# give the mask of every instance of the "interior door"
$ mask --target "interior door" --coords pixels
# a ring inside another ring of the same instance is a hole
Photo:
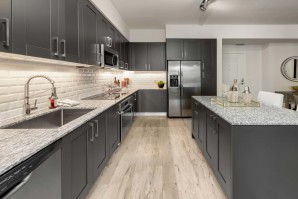
[[[181,91],[181,113],[182,117],[191,117],[192,113],[191,106],[191,97],[194,96],[201,95],[201,76],[200,61],[182,61],[181,64],[181,87],[180,85]]]
[[[171,117],[181,117],[181,112],[180,93],[180,70],[181,72],[180,63],[182,62],[178,61],[168,61],[168,102],[169,100],[168,107],[168,116]],[[175,75],[178,79],[178,83],[176,84],[170,81],[174,78]]]

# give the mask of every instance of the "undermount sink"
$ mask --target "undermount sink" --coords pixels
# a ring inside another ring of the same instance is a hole
[[[21,122],[7,127],[4,128],[6,129],[53,129],[58,128],[76,119],[85,114],[95,109],[61,109],[44,115]]]

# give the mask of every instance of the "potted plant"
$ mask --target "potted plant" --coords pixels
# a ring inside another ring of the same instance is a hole
[[[157,83],[158,87],[162,89],[164,87],[165,83],[165,82],[161,80],[162,81],[158,81]]]

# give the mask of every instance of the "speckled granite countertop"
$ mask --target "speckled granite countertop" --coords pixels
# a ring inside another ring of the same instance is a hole
[[[53,143],[83,124],[91,119],[119,102],[139,90],[137,89],[131,89],[128,94],[123,95],[116,100],[81,100],[80,105],[70,108],[73,109],[94,109],[94,110],[66,124],[59,128],[55,129],[0,129],[0,175],[22,162],[39,151]],[[7,122],[0,124],[0,127],[26,120],[57,110],[57,109],[51,110],[44,111],[27,116],[20,119],[11,120]]]
[[[223,107],[211,101],[211,97],[199,96],[193,96],[193,98],[221,117],[228,122],[233,125],[298,125],[298,112],[293,111],[288,109],[272,107],[268,106],[254,107]]]

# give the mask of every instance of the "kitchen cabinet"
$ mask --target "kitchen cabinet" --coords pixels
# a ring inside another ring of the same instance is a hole
[[[192,61],[201,60],[201,47],[200,40],[196,39],[168,39],[167,42],[166,47],[167,45],[167,60],[177,60]]]
[[[63,43],[65,40],[65,0],[14,0],[12,6],[12,20],[13,18],[12,27],[13,31],[12,34],[13,42],[12,40],[13,47],[12,52],[15,53],[39,57],[57,59],[65,59],[64,52],[63,53],[65,43]]]
[[[202,82],[201,80],[202,85],[202,89],[201,91],[202,95],[207,96],[216,96],[217,94],[217,46],[216,39],[203,39],[205,40],[201,40],[201,64]]]
[[[107,39],[108,35],[108,29],[109,23],[107,19],[100,13],[98,13],[98,18],[97,22],[98,20],[97,28],[98,38],[98,42],[101,44],[107,45],[108,41]]]
[[[107,145],[106,147],[107,139],[107,118],[106,113],[103,113],[98,116],[93,120],[94,132],[94,142],[92,142],[93,160],[93,175],[94,181],[95,181],[103,169],[106,164],[108,158]]]
[[[12,42],[11,38],[12,34],[11,35],[12,31],[11,25],[12,25],[11,21],[11,17],[12,13],[11,14],[12,6],[12,0],[1,0],[0,3],[0,51],[3,52],[11,52],[11,42]]]
[[[117,149],[118,145],[120,142],[120,124],[118,111],[119,111],[118,105],[114,105],[114,106],[110,108],[107,112],[107,134],[108,152],[110,156],[111,156],[116,149]]]
[[[113,26],[110,22],[108,22],[107,33],[108,35],[107,36],[110,40],[110,47],[114,48],[115,50],[116,48],[116,42],[117,44],[116,37],[116,33],[115,35],[116,31],[115,28]]]
[[[129,57],[128,59],[129,53],[129,42],[122,36],[121,35],[120,42],[120,69],[128,70],[129,68]]]
[[[147,43],[132,43],[130,44],[131,50],[131,65],[133,69],[133,70],[138,71],[147,71],[148,69],[147,47]]]
[[[66,61],[75,62],[79,63],[81,61],[80,47],[84,45],[83,44],[82,38],[83,34],[82,29],[78,29],[83,26],[81,18],[82,16],[83,1],[81,0],[65,0],[65,36],[66,40],[64,46],[65,44],[65,51]]]
[[[147,43],[143,42],[143,43],[136,42],[134,43],[130,43],[131,51],[131,67],[136,71],[165,71],[166,60],[165,59],[165,44],[161,42],[160,43],[156,42],[152,43]]]
[[[98,55],[99,51],[99,47],[97,44],[97,29],[96,29],[98,10],[87,0],[84,1],[83,10],[83,50],[83,63],[93,65],[97,65],[100,60]]]
[[[92,184],[92,148],[92,128],[94,128],[92,122],[88,122],[75,130],[63,138],[63,151],[62,160],[63,176],[62,180],[63,198],[68,199],[84,198],[87,194]]]
[[[218,136],[216,126],[216,119],[217,119],[216,115],[209,111],[207,111],[206,116],[206,139],[205,152],[204,150],[207,159],[212,167],[216,169],[218,152],[217,154],[218,148]]]
[[[138,112],[166,112],[167,110],[167,91],[165,90],[157,90],[151,89],[153,90],[142,90],[138,91]]]

